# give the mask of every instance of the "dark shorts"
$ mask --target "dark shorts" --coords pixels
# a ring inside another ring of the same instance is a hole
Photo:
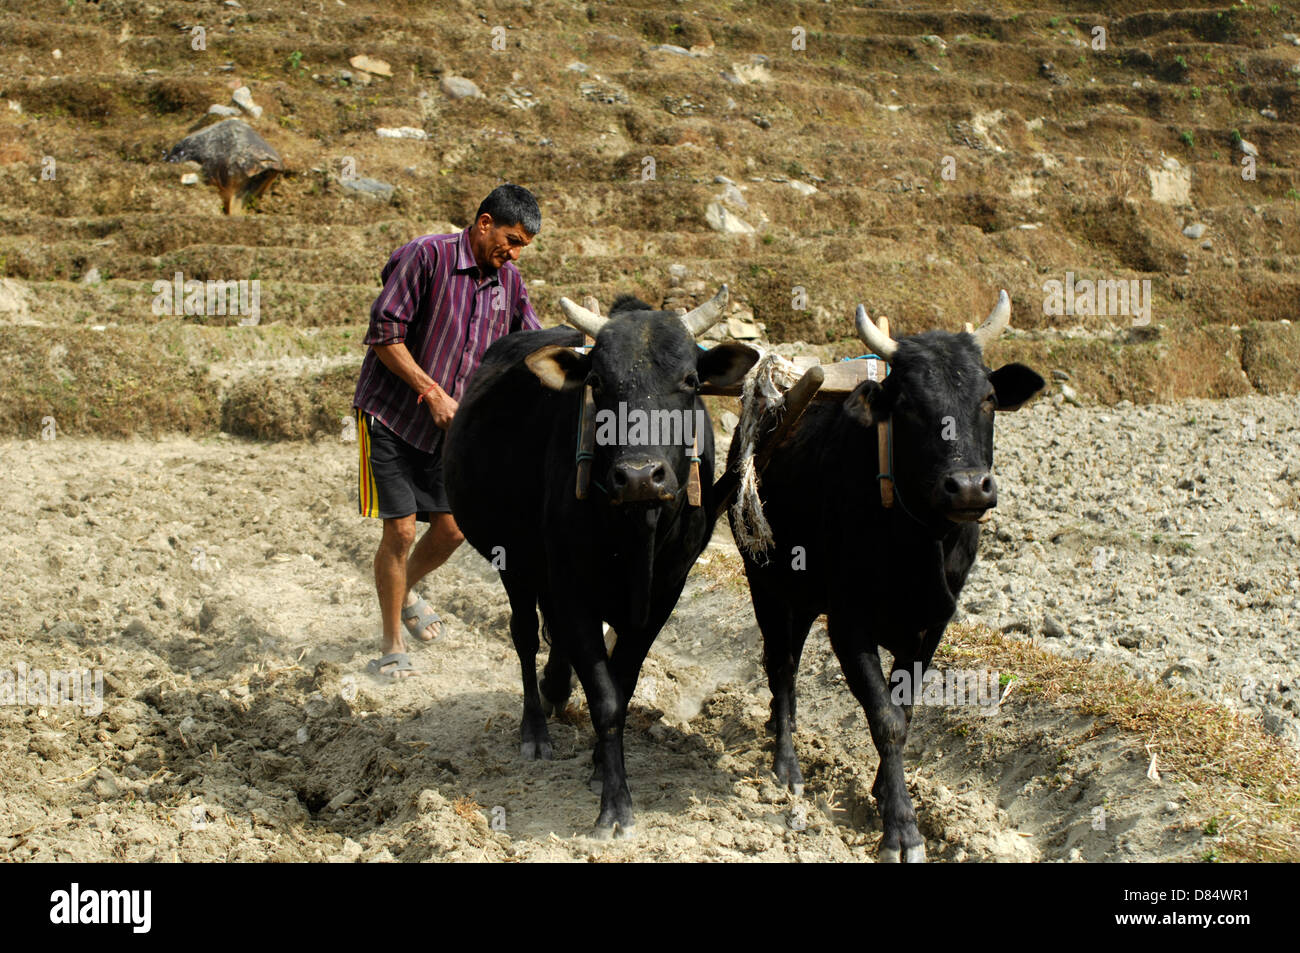
[[[439,429],[433,451],[424,452],[408,444],[376,418],[355,408],[360,455],[359,476],[359,512],[364,516],[386,519],[416,515],[418,520],[430,522],[432,513],[450,513],[443,481],[442,453],[445,434]]]

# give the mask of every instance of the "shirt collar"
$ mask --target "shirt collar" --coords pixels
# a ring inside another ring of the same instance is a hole
[[[477,274],[478,265],[473,253],[469,238],[470,231],[474,224],[472,224],[461,231],[457,244],[458,251],[455,271]],[[480,277],[480,281],[485,278],[500,283],[500,268],[488,272]]]

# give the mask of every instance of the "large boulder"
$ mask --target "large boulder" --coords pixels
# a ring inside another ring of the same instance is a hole
[[[279,153],[241,119],[229,119],[210,126],[183,139],[165,157],[168,162],[194,161],[200,164],[207,181],[216,188],[221,197],[225,214],[241,215],[246,202],[261,195],[284,169]]]

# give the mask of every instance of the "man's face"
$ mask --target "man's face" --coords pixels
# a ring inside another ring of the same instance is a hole
[[[526,232],[521,224],[503,226],[495,224],[487,212],[479,217],[471,231],[471,245],[476,261],[481,268],[488,270],[497,270],[508,261],[516,261],[522,249],[531,243],[533,236]]]

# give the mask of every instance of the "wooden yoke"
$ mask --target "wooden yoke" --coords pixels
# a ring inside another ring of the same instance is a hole
[[[877,422],[878,452],[878,474],[886,475],[879,478],[881,501],[883,508],[892,508],[894,500],[894,489],[891,464],[892,450],[891,444],[892,436],[890,425],[885,421]],[[881,316],[876,319],[876,325],[885,336],[889,335],[888,317]],[[882,357],[879,362],[885,369],[885,374],[889,373],[887,364]],[[881,375],[882,385],[885,375]]]
[[[701,506],[701,492],[699,446],[699,431],[695,432],[692,447],[690,469],[687,484],[687,497],[689,505],[696,507]]]

